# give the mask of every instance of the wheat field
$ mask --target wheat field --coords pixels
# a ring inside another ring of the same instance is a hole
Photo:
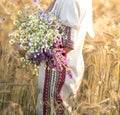
[[[77,100],[73,106],[73,111],[70,115],[120,115],[120,0],[93,0],[93,19],[94,23],[95,35],[96,35],[94,39],[91,39],[87,34],[83,52],[85,63],[85,68],[84,77],[80,88],[77,94]],[[16,56],[16,52],[13,47],[10,46],[9,43],[8,33],[12,30],[12,22],[15,18],[15,14],[17,10],[22,9],[24,5],[29,5],[32,7],[36,4],[31,1],[33,0],[0,0],[0,59],[0,115],[36,115],[36,103],[38,91],[37,82],[37,77],[31,66],[24,67],[22,63]],[[41,8],[45,8],[52,0],[39,0],[39,4],[41,5]]]

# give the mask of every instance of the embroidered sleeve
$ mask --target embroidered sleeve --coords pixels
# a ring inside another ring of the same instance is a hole
[[[74,44],[72,40],[71,39],[71,27],[67,26],[64,26],[65,36],[65,38],[63,38],[63,46],[65,46],[69,47],[73,49]]]

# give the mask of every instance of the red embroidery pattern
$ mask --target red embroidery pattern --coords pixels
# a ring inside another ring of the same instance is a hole
[[[65,80],[66,70],[64,69],[61,71],[55,71],[54,73],[51,67],[50,69],[48,65],[46,65],[46,73],[44,87],[43,102],[43,113],[44,111],[43,115],[51,115],[51,93],[52,95],[53,101],[52,99],[55,109],[56,109],[55,112],[56,110],[56,115],[64,115],[64,107],[62,103],[62,98],[61,100],[60,92]],[[53,87],[53,89],[50,88]],[[59,108],[56,108],[57,107]]]
[[[64,33],[66,37],[66,38],[63,39],[63,46],[66,47],[66,46],[72,48],[74,47],[74,44],[72,40],[71,39],[71,27],[63,25],[65,26],[63,26],[64,30]]]

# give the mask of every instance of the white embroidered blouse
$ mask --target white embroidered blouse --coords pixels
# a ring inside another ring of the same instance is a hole
[[[58,18],[59,19],[61,19],[65,25],[69,26],[73,28],[77,29],[81,28],[87,32],[88,32],[91,37],[94,37],[93,25],[92,14],[92,0],[56,0],[55,4],[51,12],[55,14]]]

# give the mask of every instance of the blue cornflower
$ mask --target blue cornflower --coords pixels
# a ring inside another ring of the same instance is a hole
[[[38,0],[31,0],[34,2],[38,2]]]
[[[48,20],[48,24],[51,24],[52,22],[52,20]]]
[[[16,29],[12,28],[12,32],[14,32],[14,30]]]
[[[2,22],[5,22],[6,19],[3,17],[2,20]]]
[[[60,28],[61,24],[59,23],[56,24],[57,28]]]
[[[48,18],[46,14],[42,13],[40,13],[41,18],[43,19],[47,19]]]

